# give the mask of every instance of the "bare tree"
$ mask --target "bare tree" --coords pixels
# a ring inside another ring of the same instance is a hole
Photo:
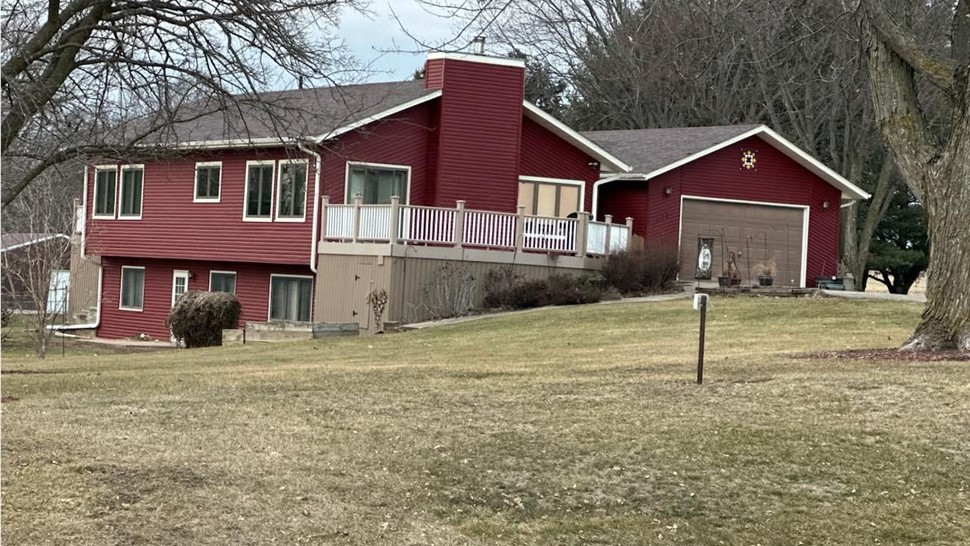
[[[242,119],[231,114],[250,103],[259,103],[271,121],[278,113],[257,92],[300,84],[336,83],[350,68],[349,61],[327,37],[343,6],[355,7],[357,0],[49,0],[13,0],[2,4],[3,63],[2,68],[3,113],[0,146],[5,162],[15,162],[22,167],[12,177],[5,171],[2,204],[5,209],[31,182],[52,166],[74,159],[92,157],[123,158],[131,154],[164,153],[171,149],[151,146],[177,141],[175,127],[212,112],[225,112],[227,121]],[[233,132],[245,134],[245,122],[240,122]]]
[[[4,249],[2,257],[3,306],[13,310],[28,333],[38,357],[45,358],[53,331],[51,327],[67,310],[67,271],[70,260],[70,240],[68,235],[73,216],[69,207],[61,205],[62,201],[55,198],[61,181],[50,175],[39,178],[37,183],[27,190],[20,204],[29,209],[22,211],[20,232],[4,232]]]
[[[929,2],[953,11],[949,37],[936,46],[924,37],[917,36],[899,14],[888,11],[882,2],[864,0],[864,29],[866,37],[872,100],[879,128],[905,181],[925,208],[928,232],[931,241],[926,308],[914,334],[902,347],[915,350],[970,349],[970,1]],[[952,106],[950,118],[943,132],[934,127],[922,109],[927,96],[919,84],[924,81],[940,90]]]

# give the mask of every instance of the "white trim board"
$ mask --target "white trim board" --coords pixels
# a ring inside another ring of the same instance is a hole
[[[620,159],[591,141],[529,101],[523,101],[523,114],[542,126],[599,161],[602,167],[607,167],[615,171],[630,172],[633,168]]]
[[[807,287],[807,265],[808,239],[810,219],[810,207],[806,205],[798,205],[794,204],[717,198],[687,195],[681,195],[678,223],[678,257],[682,251],[681,245],[682,241],[684,201],[687,200],[717,202],[732,204],[740,204],[773,207],[780,208],[802,209],[803,213],[800,276],[800,287]]]
[[[646,181],[736,143],[753,136],[758,136],[788,157],[831,185],[841,190],[843,198],[867,200],[872,196],[796,146],[792,143],[765,125],[761,125],[734,137],[726,140],[679,160],[645,174],[638,174],[639,179]],[[602,179],[599,183],[606,183],[619,179],[613,176]]]
[[[464,53],[450,52],[434,51],[428,53],[426,60],[453,60],[512,67],[525,68],[525,59],[506,57],[497,57],[484,55]]]

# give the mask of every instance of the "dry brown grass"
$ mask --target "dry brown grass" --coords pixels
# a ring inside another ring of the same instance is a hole
[[[965,544],[970,542],[970,485],[966,470],[970,451],[970,376],[966,362],[903,363],[791,359],[790,352],[891,346],[900,343],[918,319],[919,306],[890,302],[737,298],[712,301],[705,386],[692,385],[697,316],[686,301],[561,308],[412,333],[328,341],[48,360],[4,358],[4,371],[30,370],[44,373],[3,375],[2,518],[4,542],[12,544],[758,544]]]

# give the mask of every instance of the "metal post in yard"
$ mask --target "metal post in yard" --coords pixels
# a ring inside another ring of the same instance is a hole
[[[699,307],[700,315],[699,340],[697,374],[697,384],[700,385],[703,383],[703,372],[704,354],[705,340],[706,318],[706,314],[708,303],[708,296],[705,294],[694,295],[698,299],[697,306]]]

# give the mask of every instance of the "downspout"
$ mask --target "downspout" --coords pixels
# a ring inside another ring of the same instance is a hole
[[[322,161],[320,154],[306,147],[303,143],[298,143],[298,149],[316,157],[315,168],[313,202],[312,228],[310,262],[310,269],[315,275],[317,272],[317,267],[319,208],[320,204],[319,199],[320,176]]]
[[[87,211],[88,182],[90,165],[85,164],[84,169],[83,191],[82,198],[82,208],[83,218],[81,235],[80,252],[81,259],[82,258],[86,257],[86,242],[87,220],[88,218]],[[99,302],[100,300],[100,292],[99,294]]]
[[[613,175],[599,180],[593,183],[592,208],[591,213],[593,221],[596,221],[598,209],[598,196],[600,185],[620,179],[620,175]]]

